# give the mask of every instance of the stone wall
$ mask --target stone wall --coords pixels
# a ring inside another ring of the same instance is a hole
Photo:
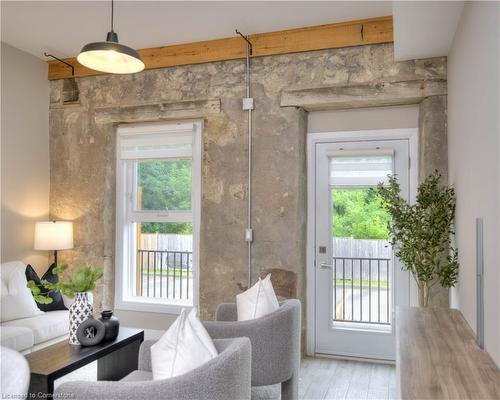
[[[72,104],[62,104],[62,81],[53,81],[51,85],[50,129],[51,181],[50,209],[53,218],[75,220],[75,250],[60,252],[60,258],[73,264],[104,265],[105,275],[96,292],[96,307],[112,306],[114,281],[115,128],[116,122],[202,117],[205,121],[203,137],[201,251],[200,276],[200,305],[202,317],[209,319],[218,303],[232,300],[239,291],[238,284],[246,285],[246,244],[243,239],[246,222],[247,159],[246,112],[241,110],[241,99],[245,94],[245,64],[242,60],[150,70],[134,75],[112,75],[78,78],[79,102]],[[389,44],[346,48],[252,59],[252,89],[255,100],[254,132],[253,223],[254,230],[253,263],[254,280],[261,268],[284,268],[298,273],[298,296],[305,303],[306,189],[306,111],[299,107],[280,107],[281,91],[315,88],[438,79],[446,80],[446,60],[442,58],[402,62],[393,62],[393,46]],[[205,107],[220,100],[220,108]],[[434,146],[430,140],[425,146]]]

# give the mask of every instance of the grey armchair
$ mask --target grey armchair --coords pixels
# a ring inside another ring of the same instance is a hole
[[[278,310],[261,318],[245,321],[237,321],[237,312],[235,304],[224,303],[219,305],[216,312],[215,321],[204,321],[203,324],[213,339],[235,337],[248,337],[252,344],[252,398],[272,398],[276,395],[269,386],[281,383],[281,400],[298,400],[298,384],[300,363],[301,323],[301,305],[299,300],[292,299],[282,301]],[[279,388],[277,394],[279,398]]]
[[[145,341],[141,346],[139,356],[139,370],[133,372],[118,382],[103,381],[91,382],[70,382],[61,384],[56,390],[54,398],[70,395],[73,400],[103,399],[110,400],[151,400],[155,399],[174,400],[249,400],[251,396],[251,345],[248,338],[233,338],[235,339],[213,340],[219,353],[217,357],[197,368],[185,374],[168,379],[158,380],[152,380],[150,348],[156,341]]]

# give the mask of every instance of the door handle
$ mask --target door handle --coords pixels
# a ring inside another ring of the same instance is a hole
[[[320,264],[320,268],[325,269],[333,268],[333,265],[325,263],[326,262],[321,262]]]

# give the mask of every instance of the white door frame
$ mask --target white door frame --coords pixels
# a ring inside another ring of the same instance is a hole
[[[418,180],[418,128],[406,128],[402,129],[390,129],[313,133],[308,133],[307,138],[307,224],[306,277],[306,329],[306,354],[313,357],[315,353],[316,326],[315,293],[315,268],[314,264],[315,252],[315,168],[316,161],[315,156],[315,145],[318,143],[377,140],[407,139],[409,143],[410,166],[409,173],[409,187],[410,201],[415,202]],[[418,305],[418,300],[416,284],[410,279],[410,305]]]

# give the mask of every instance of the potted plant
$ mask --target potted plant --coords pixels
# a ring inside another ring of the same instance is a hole
[[[429,176],[419,185],[415,204],[410,204],[400,196],[400,186],[396,176],[389,175],[389,185],[379,184],[375,190],[382,199],[384,208],[389,212],[391,219],[388,225],[390,236],[390,242],[394,248],[396,256],[403,262],[403,269],[409,271],[415,280],[418,288],[420,307],[428,307],[430,288],[439,282],[445,289],[453,286],[457,283],[459,266],[457,249],[452,247],[451,240],[454,233],[455,192],[453,188],[440,184],[440,175],[437,171]]]
[[[101,278],[103,274],[101,269],[89,267],[78,267],[64,279],[61,275],[68,268],[67,264],[56,265],[53,271],[58,278],[57,283],[51,283],[45,280],[41,282],[42,286],[48,291],[44,294],[41,293],[41,289],[36,285],[34,281],[30,280],[27,285],[33,294],[34,298],[38,303],[47,304],[53,302],[52,298],[48,296],[49,293],[59,290],[62,294],[75,300],[69,309],[69,320],[70,324],[69,339],[69,343],[76,345],[80,344],[76,336],[76,331],[81,323],[92,316],[93,312],[93,307],[88,298],[88,293],[95,289],[97,280]]]

